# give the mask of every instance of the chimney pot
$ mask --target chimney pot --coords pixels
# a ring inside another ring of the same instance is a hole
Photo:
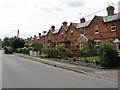
[[[63,26],[67,26],[67,22],[65,21],[61,24],[63,24]]]
[[[43,31],[43,33],[46,33],[46,31]]]
[[[80,19],[80,22],[83,23],[85,22],[85,18],[84,17]]]
[[[39,33],[39,38],[41,35],[41,33]]]
[[[52,28],[54,31],[55,27],[56,26],[51,26],[51,30]]]
[[[114,15],[114,10],[116,9],[112,6],[108,6],[106,9],[108,14],[108,16]]]

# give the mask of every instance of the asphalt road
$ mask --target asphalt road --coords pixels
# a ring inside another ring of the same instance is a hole
[[[16,56],[12,54],[8,54],[8,55],[2,53],[1,51],[0,52],[3,55],[0,55],[0,60],[2,60],[2,88],[116,88],[118,87],[118,83],[113,81],[105,80],[98,78],[82,74],[70,71],[55,67],[43,64],[30,60],[20,57]]]

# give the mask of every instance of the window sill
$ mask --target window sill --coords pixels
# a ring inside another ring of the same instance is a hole
[[[93,33],[95,34],[99,34],[99,32],[95,32],[97,33]]]
[[[111,32],[117,31],[115,30],[111,30]]]

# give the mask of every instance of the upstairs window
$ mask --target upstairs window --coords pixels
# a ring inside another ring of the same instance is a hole
[[[99,33],[99,29],[98,25],[95,26],[95,30],[94,34],[98,34]]]
[[[65,33],[61,33],[61,36],[63,39],[64,35],[63,34]]]
[[[116,30],[116,26],[115,23],[111,23],[110,27],[111,25],[111,31],[115,31]]]
[[[73,37],[73,31],[70,32],[70,37]]]

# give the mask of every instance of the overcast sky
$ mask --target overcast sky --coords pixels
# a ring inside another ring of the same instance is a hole
[[[63,21],[67,21],[68,23],[73,22],[78,22],[79,24],[79,18],[81,18],[87,16],[100,10],[102,10],[104,10],[99,13],[97,13],[91,16],[85,18],[88,20],[92,19],[94,15],[104,16],[107,15],[106,9],[105,11],[104,9],[109,5],[114,5],[115,9],[115,13],[118,13],[118,6],[117,4],[120,0],[0,0],[0,38],[15,36],[17,35],[17,31],[19,28],[20,32],[20,37],[25,38],[35,35],[38,35],[38,33],[42,33],[44,31],[48,31],[52,25],[55,25],[57,29],[58,28],[61,26]]]

